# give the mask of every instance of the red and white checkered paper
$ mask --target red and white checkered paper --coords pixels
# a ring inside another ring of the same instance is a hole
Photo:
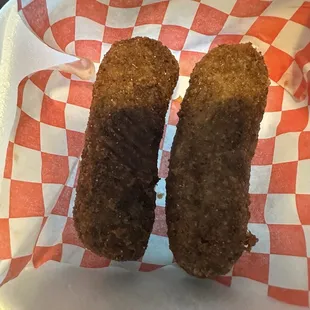
[[[49,259],[88,268],[119,266],[132,270],[149,271],[174,263],[166,233],[165,210],[165,179],[167,175],[170,150],[178,120],[177,113],[188,84],[190,74],[196,62],[211,49],[222,43],[252,42],[264,55],[272,82],[269,91],[267,107],[261,126],[258,145],[252,164],[250,192],[251,198],[251,216],[249,228],[260,240],[250,253],[245,253],[227,276],[218,277],[218,281],[228,286],[238,285],[238,277],[245,277],[262,283],[262,293],[288,303],[309,307],[310,257],[310,125],[309,121],[310,65],[310,3],[299,0],[276,0],[272,1],[246,0],[157,1],[151,0],[18,0],[18,9],[26,24],[42,41],[57,50],[91,60],[98,63],[114,41],[137,36],[147,36],[161,41],[170,48],[180,65],[180,78],[167,114],[164,136],[160,148],[158,161],[160,181],[156,189],[158,193],[155,223],[146,253],[140,261],[120,263],[101,258],[84,249],[75,232],[72,216],[79,159],[83,147],[84,137],[92,94],[92,82],[83,81],[71,74],[52,69],[33,73],[22,80],[18,89],[17,113],[8,148],[0,201],[0,283],[5,283],[19,274],[27,264],[38,268]]]

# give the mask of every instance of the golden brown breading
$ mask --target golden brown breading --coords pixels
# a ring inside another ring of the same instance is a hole
[[[178,264],[190,274],[199,277],[210,277],[227,273],[243,252],[254,244],[256,240],[247,230],[248,219],[250,165],[257,144],[259,127],[263,116],[269,84],[268,73],[262,57],[250,44],[241,44],[237,45],[223,45],[210,51],[195,67],[190,79],[190,85],[181,106],[180,117],[170,159],[170,169],[167,181],[167,201],[166,212],[170,247]]]
[[[78,182],[74,214],[75,227],[80,238],[86,247],[95,253],[116,260],[136,260],[144,254],[152,228],[154,220],[155,196],[154,187],[158,181],[157,170],[157,159],[158,149],[163,130],[165,116],[169,101],[178,78],[178,66],[177,62],[169,50],[157,41],[146,38],[136,38],[128,40],[120,41],[112,46],[100,65],[93,91],[93,99],[86,134],[85,147],[82,156],[81,169]]]

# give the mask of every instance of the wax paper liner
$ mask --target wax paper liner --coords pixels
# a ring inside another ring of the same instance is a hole
[[[310,3],[297,0],[285,1],[233,0],[229,1],[207,0],[201,1],[99,0],[18,0],[19,12],[26,24],[42,41],[57,50],[84,58],[78,67],[69,65],[36,72],[24,78],[19,85],[16,119],[8,146],[5,171],[2,184],[0,212],[0,280],[2,284],[17,276],[25,266],[38,267],[49,260],[53,260],[89,268],[119,266],[132,270],[149,271],[173,263],[166,232],[165,215],[165,179],[167,175],[170,150],[178,119],[177,113],[188,84],[190,74],[195,63],[207,52],[219,44],[226,43],[252,42],[264,55],[269,71],[271,82],[266,110],[261,126],[258,145],[252,164],[250,192],[251,198],[249,228],[260,240],[250,253],[244,253],[228,275],[215,279],[228,286],[238,285],[235,277],[244,277],[263,283],[264,294],[291,304],[309,306],[310,206],[310,132],[308,98],[310,70]],[[158,162],[160,181],[157,187],[156,220],[146,253],[140,261],[119,263],[98,257],[85,249],[79,240],[73,226],[72,211],[76,192],[75,188],[80,156],[82,150],[92,93],[92,82],[82,80],[71,72],[85,78],[91,77],[92,66],[88,59],[98,63],[114,41],[136,36],[146,36],[160,40],[170,48],[180,65],[180,78],[167,114],[164,136],[160,147]]]

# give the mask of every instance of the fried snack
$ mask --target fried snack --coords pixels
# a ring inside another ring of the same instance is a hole
[[[81,240],[86,248],[98,255],[115,260],[137,260],[144,254],[152,228],[154,220],[155,198],[154,188],[158,180],[157,171],[157,158],[159,145],[163,131],[165,116],[170,98],[178,78],[178,66],[177,62],[169,50],[157,41],[146,38],[135,38],[114,43],[101,63],[94,86],[92,104],[86,134],[85,146],[83,151],[74,212],[75,227]]]
[[[266,103],[269,82],[267,70],[262,57],[250,44],[240,44],[238,45],[222,45],[209,52],[196,66],[191,74],[190,83],[181,107],[175,140],[172,147],[169,174],[167,180],[167,199],[166,212],[170,247],[178,264],[191,275],[203,278],[226,274],[245,250],[249,250],[256,242],[256,238],[247,231],[249,216],[249,189],[250,165],[257,144],[258,134]]]

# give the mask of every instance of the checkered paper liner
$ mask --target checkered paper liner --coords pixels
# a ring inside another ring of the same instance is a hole
[[[228,286],[238,286],[238,276],[262,282],[261,293],[288,303],[309,307],[310,257],[310,125],[309,121],[310,67],[310,3],[297,0],[284,1],[236,0],[224,1],[212,0],[190,1],[114,0],[18,0],[18,10],[28,27],[45,43],[57,50],[91,60],[98,63],[114,41],[137,36],[147,36],[161,41],[170,48],[180,65],[180,78],[168,110],[163,138],[160,146],[158,162],[160,180],[157,186],[156,218],[146,253],[140,261],[119,263],[97,256],[85,249],[77,237],[72,218],[79,164],[92,96],[92,82],[82,80],[72,74],[54,68],[33,73],[22,80],[18,88],[17,112],[8,147],[0,200],[0,283],[4,284],[17,276],[27,266],[38,267],[50,260],[91,268],[118,266],[131,270],[150,271],[173,263],[173,256],[169,249],[165,219],[165,179],[167,175],[170,151],[178,120],[177,114],[188,84],[190,74],[196,62],[211,49],[220,44],[229,43],[251,42],[263,53],[271,79],[266,110],[261,126],[258,145],[252,164],[250,191],[251,199],[249,228],[260,240],[250,253],[244,253],[229,274],[215,279]]]

